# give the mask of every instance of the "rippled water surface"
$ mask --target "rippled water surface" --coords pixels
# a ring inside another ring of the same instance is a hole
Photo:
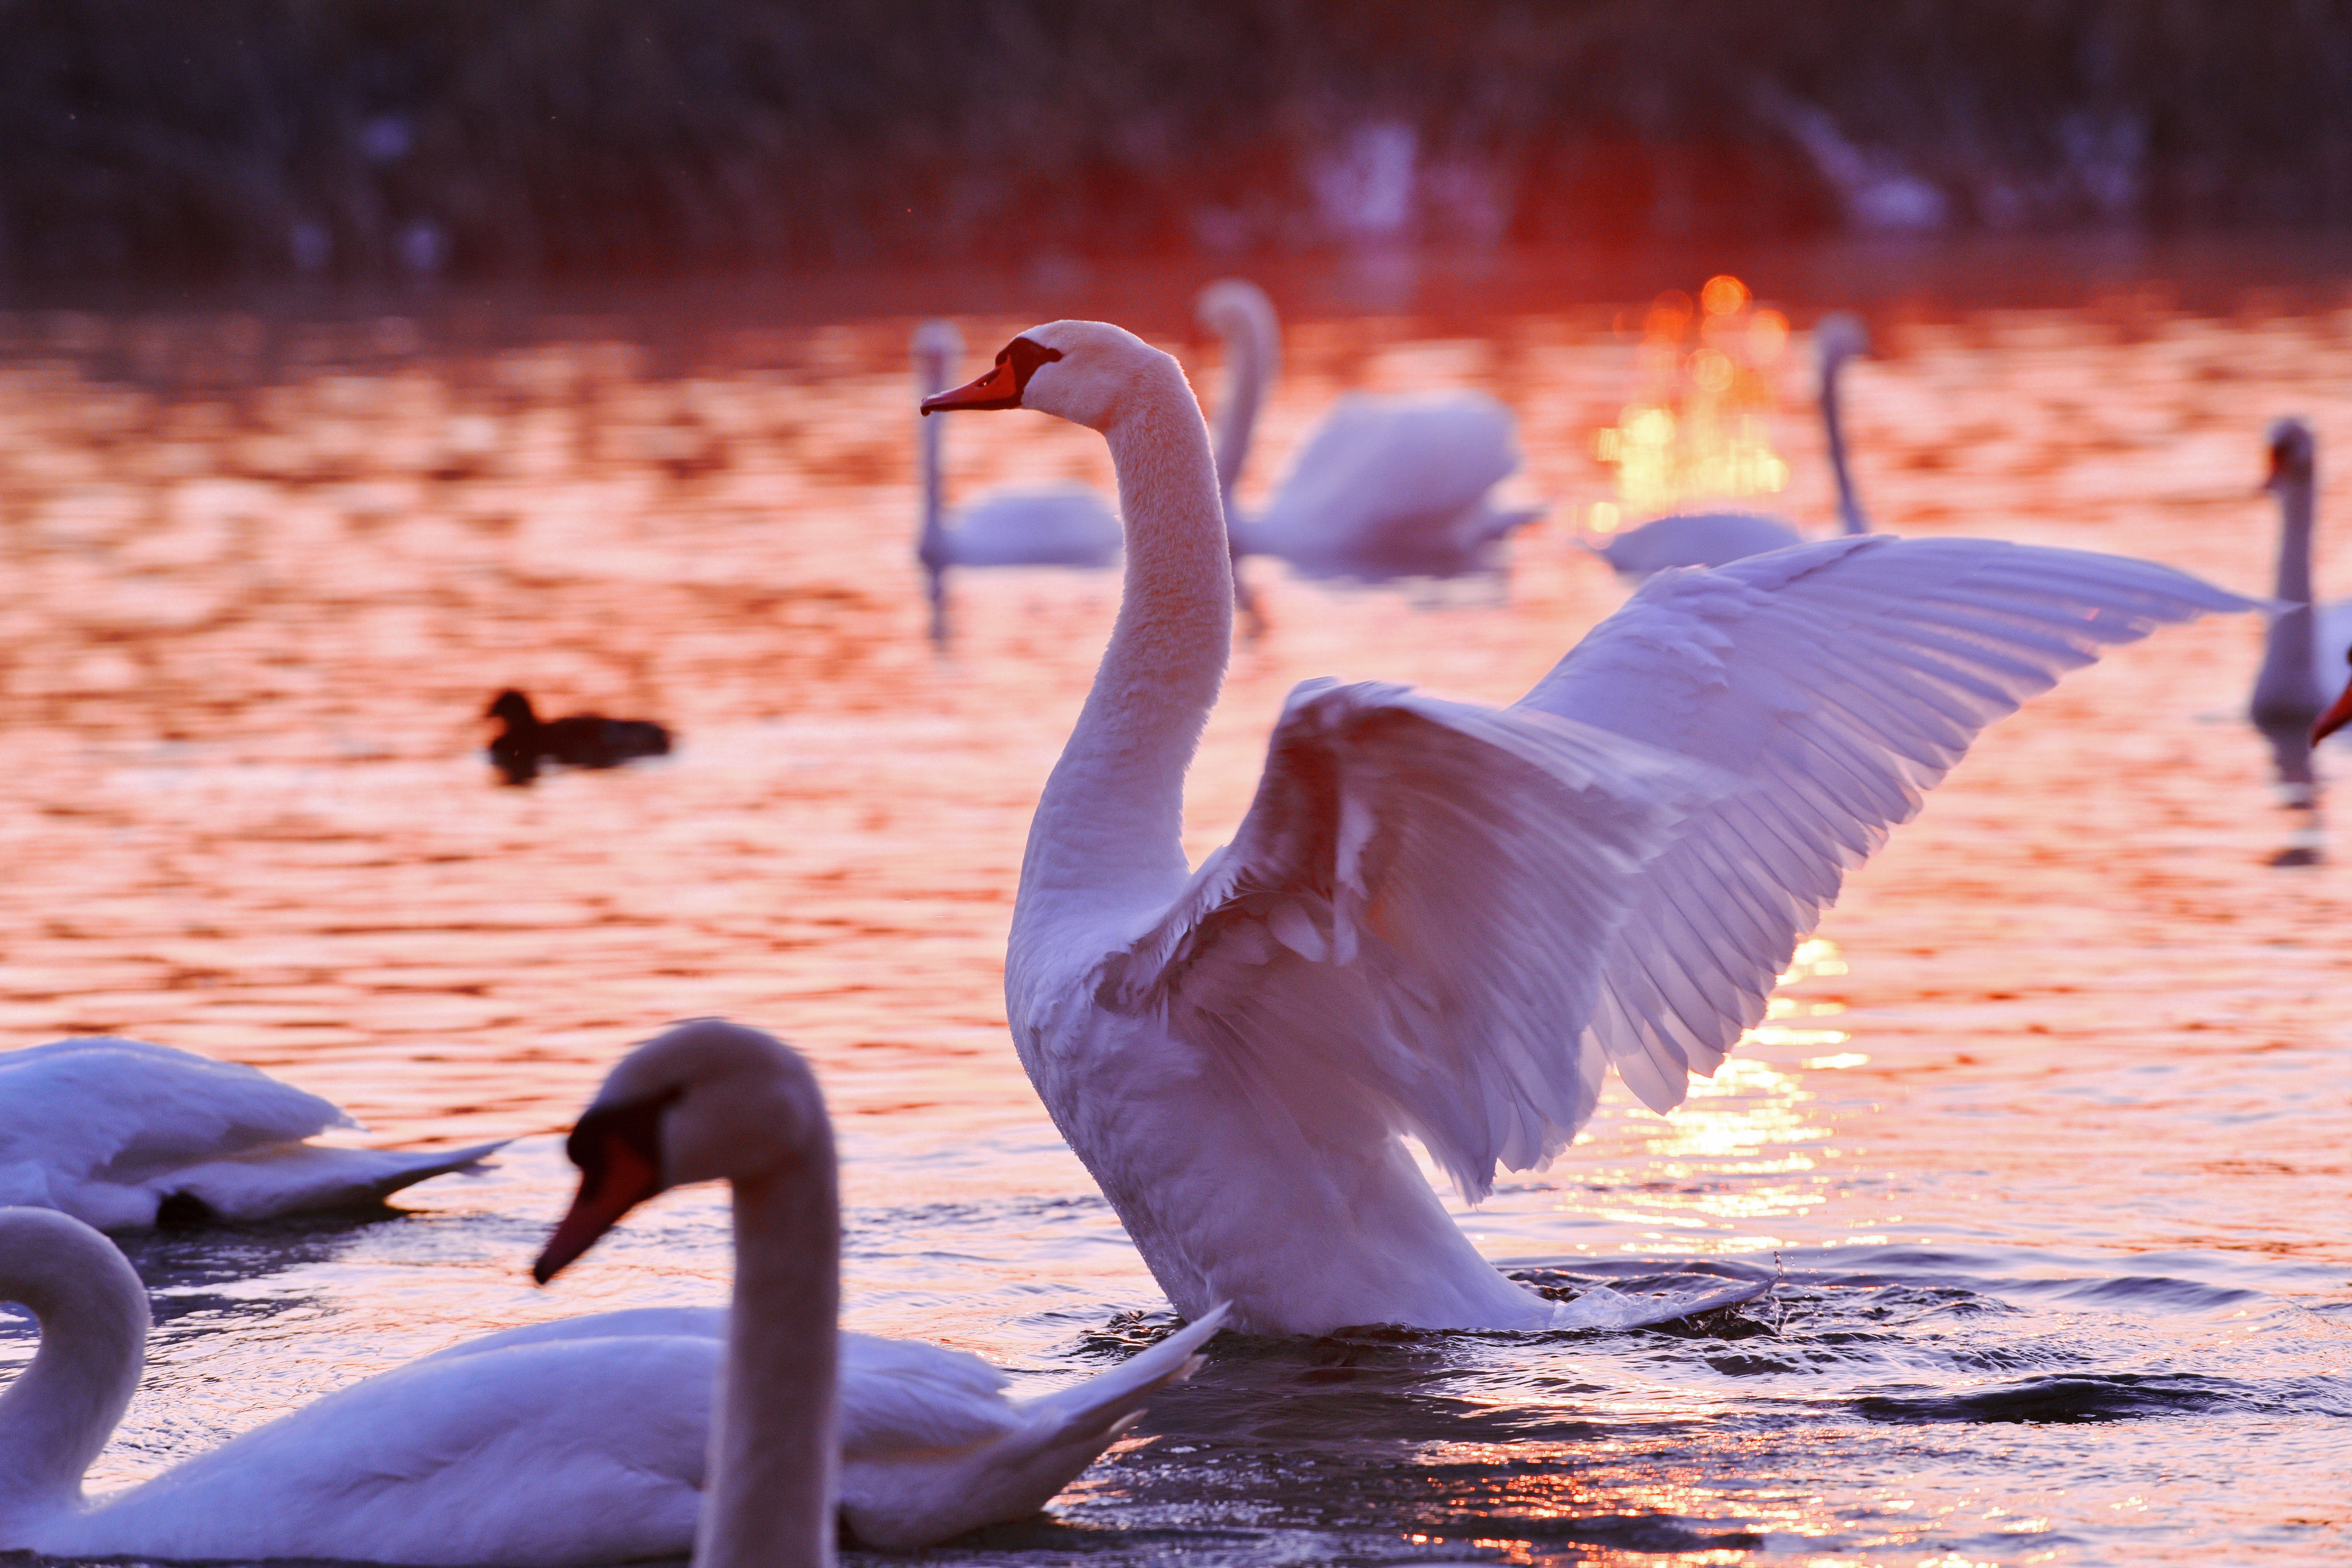
[[[1046,571],[966,575],[951,656],[927,648],[909,548],[914,502],[904,316],[707,333],[684,355],[614,319],[456,348],[402,319],[311,330],[237,319],[25,313],[0,378],[0,1045],[121,1031],[255,1064],[341,1100],[385,1143],[524,1137],[491,1173],[416,1189],[395,1217],[131,1240],[159,1307],[151,1372],[99,1479],[128,1481],[331,1388],[478,1331],[582,1310],[715,1297],[728,1265],[716,1194],[667,1197],[546,1292],[521,1273],[569,1187],[554,1139],[620,1049],[675,1016],[723,1012],[780,1030],[813,1055],[844,1128],[852,1323],[975,1348],[1045,1387],[1155,1330],[1158,1292],[1024,1082],[1003,1026],[1001,952],[1027,811],[1076,709],[1116,602],[1111,578]],[[1491,1557],[1523,1563],[2319,1563],[2352,1557],[2352,859],[2290,871],[2263,864],[2284,835],[2242,707],[2261,629],[2244,618],[2176,630],[2110,658],[1998,728],[1852,887],[1751,1041],[1667,1119],[1613,1089],[1585,1138],[1549,1173],[1511,1180],[1465,1224],[1497,1261],[1571,1283],[1707,1263],[1778,1280],[1765,1303],[1682,1331],[1606,1336],[1349,1334],[1314,1342],[1235,1339],[1041,1521],[939,1549],[937,1561],[1273,1563]],[[2157,296],[2062,310],[1884,310],[1849,389],[1860,485],[1885,527],[2137,552],[2255,591],[2267,586],[2275,514],[2258,491],[2264,421],[2302,411],[2322,440],[2321,584],[2352,582],[2330,520],[2351,516],[2352,307],[2320,299],[2193,310]],[[1363,592],[1302,584],[1255,563],[1274,630],[1238,657],[1190,791],[1191,848],[1219,843],[1244,810],[1281,695],[1306,676],[1391,677],[1480,700],[1515,697],[1624,593],[1557,524],[1522,538],[1507,585]],[[1622,311],[1503,309],[1473,322],[1395,311],[1299,318],[1259,450],[1277,459],[1345,386],[1485,385],[1521,412],[1531,491],[1574,511],[1607,492],[1589,437],[1615,419],[1633,376]],[[658,716],[683,736],[667,763],[494,788],[476,714],[509,682],[555,706]],[[1096,437],[1023,414],[950,428],[952,485],[1108,473]],[[1796,477],[1784,508],[1821,527],[1832,512],[1815,429],[1793,412],[1774,431]],[[965,318],[976,350],[1027,321]],[[16,1326],[0,1328],[0,1364],[31,1352]]]

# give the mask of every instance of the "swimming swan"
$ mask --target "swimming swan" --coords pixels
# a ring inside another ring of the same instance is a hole
[[[0,1054],[0,1205],[53,1207],[102,1230],[141,1229],[163,1222],[253,1221],[299,1212],[367,1206],[426,1178],[471,1166],[505,1145],[503,1141],[435,1152],[338,1148],[306,1142],[324,1131],[359,1125],[334,1104],[252,1068],[151,1043],[110,1037],[80,1037]]]
[[[2298,819],[2284,847],[2271,858],[2274,866],[2310,865],[2325,858],[2325,838],[2312,749],[2342,723],[2326,710],[2346,689],[2347,647],[2352,647],[2352,601],[2314,605],[2313,542],[2315,521],[2315,437],[2305,420],[2289,417],[2273,421],[2267,433],[2268,472],[2263,486],[2279,502],[2280,525],[2273,595],[2282,607],[2273,615],[2266,633],[2264,654],[2251,697],[2248,715],[2270,748],[2280,802]]]
[[[1307,438],[1266,507],[1251,518],[1235,506],[1234,490],[1252,444],[1255,425],[1280,370],[1280,327],[1270,300],[1255,284],[1226,279],[1204,289],[1196,302],[1198,320],[1218,334],[1224,347],[1226,374],[1213,446],[1233,557],[1261,553],[1282,558],[1306,576],[1384,580],[1412,576],[1447,577],[1496,568],[1507,535],[1544,514],[1545,507],[1498,507],[1490,492],[1521,465],[1515,416],[1501,403],[1480,392],[1454,391],[1394,395],[1350,393],[1339,397]]]
[[[1719,566],[1738,559],[1805,542],[1803,535],[1787,520],[1767,514],[1731,511],[1669,514],[1651,521],[1589,546],[1623,577],[1638,580],[1671,566]],[[1841,382],[1845,362],[1868,351],[1867,331],[1855,316],[1835,311],[1818,321],[1813,333],[1819,370],[1819,401],[1828,454],[1837,493],[1841,532],[1850,535],[1870,532],[1871,523],[1857,500],[1849,468],[1842,423]]]
[[[926,575],[932,641],[944,645],[948,636],[944,583],[949,567],[1049,565],[1102,569],[1116,563],[1122,542],[1118,516],[1090,486],[1071,482],[988,492],[949,517],[944,507],[939,426],[927,421],[919,426],[922,516],[917,554]],[[932,319],[918,327],[912,344],[919,391],[925,396],[945,386],[965,351],[962,338],[950,322]]]
[[[1014,338],[986,376],[923,406],[1036,408],[1099,430],[1113,455],[1129,534],[1123,601],[1094,686],[1038,805],[1024,861],[1007,959],[1007,1013],[1022,1060],[1058,1127],[1094,1174],[1169,1299],[1188,1316],[1229,1300],[1242,1331],[1307,1334],[1360,1322],[1487,1329],[1633,1325],[1740,1297],[1757,1283],[1661,1306],[1599,1291],[1563,1307],[1503,1277],[1450,1220],[1398,1135],[1412,1133],[1473,1202],[1489,1192],[1496,1164],[1527,1170],[1559,1153],[1590,1116],[1609,1065],[1652,1108],[1664,1111],[1757,1021],[1801,934],[1985,725],[2110,646],[2244,600],[2159,564],[1993,542],[1857,535],[1707,571],[1661,574],[1587,637],[1519,703],[1497,711],[1381,685],[1301,684],[1276,728],[1258,794],[1231,843],[1188,868],[1181,847],[1183,780],[1226,666],[1232,605],[1214,468],[1202,419],[1176,362],[1117,326],[1065,320]]]
[[[615,1126],[660,1151],[654,1172],[738,1171],[739,1303],[761,1329],[750,1352],[727,1345],[726,1313],[681,1308],[593,1315],[491,1334],[351,1385],[116,1496],[85,1501],[79,1482],[137,1388],[148,1318],[145,1290],[118,1250],[79,1222],[45,1209],[0,1209],[0,1297],[31,1308],[44,1332],[34,1363],[0,1397],[0,1548],[62,1556],[189,1560],[294,1558],[546,1568],[685,1554],[707,1504],[723,1514],[729,1491],[707,1479],[713,1392],[726,1374],[725,1406],[764,1432],[803,1422],[829,1405],[835,1247],[830,1137],[813,1083],[783,1047],[752,1032],[705,1022],[670,1032],[622,1064],[677,1091],[651,1116],[587,1118],[574,1145],[632,1192],[655,1178],[599,1141]],[[837,1434],[840,1518],[867,1545],[912,1548],[1034,1511],[1129,1426],[1150,1391],[1185,1374],[1215,1321],[1208,1320],[1074,1387],[1015,1404],[1002,1397],[1003,1375],[974,1356],[917,1343],[842,1335]],[[751,1150],[712,1148],[703,1134],[752,1110],[772,1114]],[[762,1479],[762,1509],[802,1497]],[[573,1254],[586,1244],[575,1222],[559,1238]]]

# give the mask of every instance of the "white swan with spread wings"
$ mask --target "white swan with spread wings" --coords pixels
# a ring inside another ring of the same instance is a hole
[[[1709,570],[1658,574],[1515,706],[1493,710],[1377,685],[1302,685],[1276,726],[1259,792],[1232,842],[1193,869],[1181,849],[1183,780],[1224,671],[1232,618],[1230,569],[1207,431],[1176,362],[1117,326],[1058,321],[1013,339],[988,374],[924,408],[1028,406],[1097,428],[1111,447],[1128,532],[1124,600],[1094,686],[1038,805],[1022,871],[1006,969],[1008,1014],[1024,1067],[1173,1303],[1189,1316],[1230,1300],[1238,1329],[1288,1333],[1382,1321],[1443,1329],[1632,1325],[1741,1296],[1753,1283],[1661,1305],[1599,1292],[1562,1307],[1489,1267],[1447,1215],[1399,1136],[1416,1136],[1473,1201],[1487,1193],[1497,1165],[1525,1170],[1560,1152],[1591,1112],[1608,1067],[1663,1111],[1762,1016],[1776,976],[1842,883],[1958,759],[1979,730],[2112,645],[2243,600],[2169,568],[2127,559],[1980,541],[1849,537]]]

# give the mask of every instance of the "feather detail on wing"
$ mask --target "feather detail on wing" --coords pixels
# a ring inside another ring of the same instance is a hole
[[[1098,969],[1096,999],[1116,1012],[1156,1012],[1236,1074],[1246,1093],[1309,1104],[1301,1126],[1351,1098],[1391,1128],[1418,1135],[1470,1198],[1488,1191],[1496,1162],[1525,1169],[1559,1151],[1591,1110],[1606,1062],[1579,1045],[1597,999],[1598,968],[1639,869],[1713,782],[1707,773],[1614,735],[1537,712],[1499,712],[1417,695],[1402,687],[1314,682],[1297,688],[1274,734],[1260,789],[1234,842],[1208,858],[1166,914]],[[1323,1085],[1302,1102],[1298,1085]]]
[[[2136,641],[2163,624],[2257,605],[2166,566],[2119,557],[1977,540],[1905,540],[1880,535],[1832,541],[1705,570],[1662,573],[1577,647],[1514,709],[1574,719],[1712,766],[1737,782],[1685,821],[1672,847],[1642,868],[1631,915],[1613,933],[1591,1037],[1644,1102],[1662,1111],[1684,1099],[1690,1072],[1710,1073],[1744,1030],[1762,1020],[1775,979],[1843,881],[1918,806],[1984,727],[2112,646]]]

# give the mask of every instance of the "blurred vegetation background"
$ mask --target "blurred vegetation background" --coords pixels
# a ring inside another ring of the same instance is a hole
[[[2337,226],[2352,222],[2352,0],[1824,0],[1770,7],[1732,0],[0,0],[0,279],[353,277],[443,273],[542,279],[989,256],[1248,254],[1382,244],[1467,246],[1880,229]]]

